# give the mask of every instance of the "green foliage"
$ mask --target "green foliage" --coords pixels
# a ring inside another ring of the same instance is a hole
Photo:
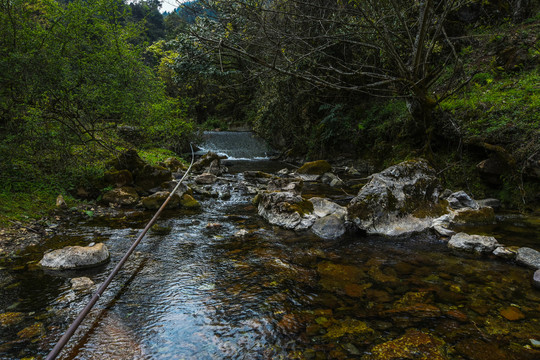
[[[178,158],[178,155],[174,151],[166,149],[160,148],[149,148],[147,149],[142,149],[138,151],[139,156],[145,161],[153,165],[156,165],[161,162],[170,157],[174,157]]]
[[[540,131],[540,94],[538,87],[540,80],[540,73],[538,69],[530,71],[524,71],[516,75],[483,73],[477,74],[466,91],[445,101],[442,105],[443,109],[452,113],[458,118],[462,119],[463,127],[468,135],[477,135],[496,136],[496,133],[505,133],[511,129],[522,132]]]

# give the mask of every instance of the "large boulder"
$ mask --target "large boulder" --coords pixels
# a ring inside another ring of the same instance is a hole
[[[122,187],[127,185],[131,185],[133,182],[133,177],[131,172],[127,169],[117,170],[114,168],[109,170],[104,174],[104,178],[107,184],[113,185],[117,187]]]
[[[84,247],[80,246],[70,246],[60,249],[54,250],[48,253],[46,253],[40,262],[40,265],[45,268],[55,270],[80,269],[92,267],[100,265],[108,261],[110,257],[107,247],[102,243],[98,243],[92,246],[88,246]]]
[[[143,168],[134,173],[135,175],[135,185],[141,188],[145,191],[148,191],[154,188],[158,187],[163,183],[172,180],[172,174],[170,170],[163,167],[146,164]]]
[[[487,254],[492,252],[501,245],[498,242],[494,237],[477,235],[471,235],[464,233],[459,233],[452,236],[448,243],[448,247],[452,249],[461,251],[472,252],[479,254]]]
[[[270,223],[287,229],[300,230],[305,230],[312,226],[317,218],[313,213],[313,204],[309,201],[304,200],[300,195],[292,192],[284,191],[286,192],[263,192],[258,195],[258,213]]]
[[[132,149],[122,153],[115,159],[111,163],[112,167],[118,170],[129,170],[132,174],[142,168],[146,165],[145,161],[141,159],[136,150]]]
[[[122,206],[132,206],[138,203],[139,199],[139,196],[137,192],[133,187],[129,187],[125,186],[126,187],[117,188],[109,191],[104,194],[102,198],[103,201],[108,204],[114,204]]]
[[[435,213],[438,209],[439,182],[435,171],[424,159],[417,159],[403,162],[388,168],[381,172],[372,175],[370,181],[362,187],[358,194],[348,205],[348,216],[359,228],[371,233],[398,236],[424,230],[432,224],[427,220],[435,216]],[[400,221],[404,217],[420,219],[425,220],[414,221],[414,226],[408,227],[406,222]],[[397,228],[393,228],[393,223],[398,223]]]
[[[194,171],[201,171],[208,167],[215,161],[217,161],[217,167],[221,166],[221,160],[227,158],[227,156],[219,155],[213,152],[209,152],[203,156],[197,161],[194,163],[192,167]]]

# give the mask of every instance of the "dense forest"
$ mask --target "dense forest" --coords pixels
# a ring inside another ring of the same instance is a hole
[[[6,225],[25,216],[40,217],[62,192],[72,202],[96,199],[106,161],[127,148],[136,148],[149,159],[185,152],[199,130],[251,128],[290,159],[344,158],[369,160],[378,168],[420,155],[433,163],[448,186],[465,188],[477,196],[496,196],[514,208],[533,209],[538,203],[540,168],[540,38],[540,14],[537,2],[524,0],[326,1],[281,0],[195,1],[182,3],[174,12],[161,14],[159,0],[129,2],[124,0],[0,0],[0,224]]]

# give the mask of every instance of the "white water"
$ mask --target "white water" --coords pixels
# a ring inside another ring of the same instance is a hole
[[[263,140],[251,132],[210,131],[204,133],[202,143],[198,145],[200,154],[204,154],[210,151],[214,152],[220,155],[225,155],[230,160],[262,160],[269,159],[274,152]]]

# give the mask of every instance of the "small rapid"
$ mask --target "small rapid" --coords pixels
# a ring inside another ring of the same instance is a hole
[[[243,132],[221,131],[208,131],[203,133],[203,139],[202,143],[198,145],[200,150],[199,153],[203,154],[210,151],[226,156],[231,160],[266,160],[275,153],[267,144],[267,143],[252,132],[245,131]]]

